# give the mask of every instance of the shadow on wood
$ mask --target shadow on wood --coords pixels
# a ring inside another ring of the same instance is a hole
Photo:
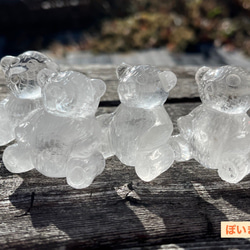
[[[167,248],[169,244],[190,249],[209,249],[242,248],[249,249],[249,239],[220,239],[220,221],[245,221],[250,220],[250,176],[246,177],[238,184],[230,184],[222,181],[218,176],[217,171],[204,168],[194,160],[183,163],[176,163],[167,171],[150,183],[145,183],[137,177],[133,167],[124,166],[115,156],[107,160],[105,170],[94,182],[90,187],[82,190],[75,190],[67,185],[65,179],[54,179],[43,176],[34,170],[18,175],[9,173],[1,163],[0,172],[0,201],[0,241],[1,249],[18,248],[33,249],[38,247],[45,248],[63,247],[68,248],[100,248],[104,247],[138,249],[146,246],[150,249]],[[200,103],[185,102],[185,103],[172,103],[165,106],[174,124],[174,133],[177,133],[176,121],[179,117],[187,114]],[[114,112],[115,107],[100,107],[98,114]],[[0,148],[1,154],[4,148]],[[182,85],[181,79],[178,84]]]

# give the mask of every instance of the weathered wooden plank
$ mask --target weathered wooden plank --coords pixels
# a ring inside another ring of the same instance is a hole
[[[190,66],[185,67],[174,67],[170,68],[166,67],[159,67],[159,69],[166,70],[172,70],[176,75],[178,80],[175,88],[171,90],[169,95],[169,99],[176,98],[189,98],[198,97],[198,89],[194,77],[198,67]],[[107,90],[103,97],[102,97],[101,101],[108,101],[119,100],[117,92],[118,81],[116,75],[115,71],[116,67],[114,65],[108,66],[102,66],[99,65],[95,66],[74,66],[70,68],[82,72],[88,76],[95,78],[100,78],[104,80],[107,85]]]
[[[102,97],[101,101],[110,101],[119,100],[117,92],[118,81],[116,76],[115,69],[116,67],[113,65],[93,65],[89,66],[71,66],[69,67],[65,66],[61,66],[61,70],[75,70],[83,73],[92,78],[100,78],[104,80],[107,86],[107,90],[103,97]],[[177,75],[178,81],[176,87],[170,92],[169,99],[176,98],[187,98],[198,97],[198,93],[197,86],[194,79],[194,75],[198,68],[196,67],[175,67],[170,69]],[[1,101],[9,91],[5,83],[4,75],[2,71],[0,71],[0,99]],[[168,69],[167,67],[158,67],[163,70]]]
[[[239,183],[234,185],[223,182],[218,176],[215,170],[209,170],[202,167],[194,160],[176,164],[167,171],[150,183],[145,183],[137,177],[133,168],[122,165],[115,156],[107,160],[105,171],[94,182],[89,188],[81,190],[75,190],[67,186],[64,179],[55,179],[44,177],[35,170],[19,175],[9,173],[2,164],[0,171],[0,221],[0,241],[1,249],[18,248],[60,248],[71,248],[75,247],[96,248],[106,247],[113,248],[151,247],[150,249],[170,244],[189,249],[214,249],[243,248],[249,245],[249,239],[220,239],[220,222],[232,220],[250,220],[250,175]],[[166,104],[167,110],[175,125],[177,118],[189,112],[200,103]],[[114,108],[100,107],[99,113],[113,112]],[[34,201],[30,212],[23,216],[30,206],[32,194],[34,192]]]
[[[83,73],[92,78],[99,78],[104,80],[107,86],[106,92],[102,98],[101,97],[101,101],[110,101],[119,100],[117,92],[118,81],[116,75],[115,71],[116,67],[115,65],[84,65],[86,66],[79,65],[75,65],[69,66],[61,65],[61,70],[75,70]],[[176,75],[178,80],[175,88],[171,90],[168,99],[194,98],[199,97],[198,89],[195,80],[195,74],[199,67],[193,66],[180,66],[182,67],[175,66],[170,68],[162,66],[158,69],[165,70],[169,70],[173,71]],[[2,100],[9,91],[5,83],[3,72],[0,69],[0,100]]]
[[[203,65],[216,67],[222,65],[228,64],[242,67],[246,69],[250,67],[250,61],[249,57],[245,56],[243,52],[239,50],[228,51],[224,48],[209,48],[209,57],[205,57],[203,53],[173,53],[169,52],[166,48],[154,48],[145,50],[133,51],[126,53],[102,53],[94,54],[88,51],[77,51],[67,52],[64,58],[53,58],[56,62],[68,65],[72,65],[77,64],[81,65],[98,64],[112,64],[116,65],[126,61],[129,64],[143,64],[147,63],[153,65],[160,66],[165,65],[169,67],[177,66],[184,66],[188,65],[199,66]],[[48,51],[43,51],[49,56],[54,56]]]
[[[133,247],[129,249],[132,250],[138,250],[142,249],[153,250],[157,249],[172,250],[182,250],[186,249],[191,250],[197,250],[204,249],[208,250],[227,249],[244,249],[249,250],[249,242],[247,239],[245,242],[240,239],[232,239],[228,240],[226,239],[219,241],[215,239],[213,240],[206,240],[206,242],[202,242],[201,240],[197,240],[192,242],[175,244],[164,244],[151,246],[143,247]]]

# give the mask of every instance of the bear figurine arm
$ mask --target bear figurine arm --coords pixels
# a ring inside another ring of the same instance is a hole
[[[175,135],[170,138],[169,143],[171,145],[172,149],[174,152],[175,157],[175,161],[180,162],[190,160],[192,157],[192,152],[190,148],[190,146],[187,140],[180,134],[179,135]]]
[[[177,120],[177,125],[180,131],[180,133],[187,141],[190,137],[191,139],[192,131],[192,117],[193,119],[192,115],[189,114],[189,115],[181,117]]]
[[[173,130],[172,123],[165,123],[167,124],[156,125],[151,128],[144,134],[139,138],[138,145],[138,150],[136,153],[136,159],[135,170],[137,174],[142,180],[147,181],[151,181],[162,173],[166,171],[173,163],[175,158],[174,157],[174,152],[169,144],[169,137]]]
[[[177,125],[180,131],[180,133],[187,141],[192,137],[193,129],[193,120],[195,116],[196,118],[196,114],[199,114],[203,108],[202,105],[200,105],[187,115],[185,116],[180,117],[177,121]]]
[[[114,155],[115,154],[115,150],[113,148],[111,137],[111,132],[110,132],[112,120],[114,116],[115,113],[110,113],[112,114],[104,114],[97,117],[97,121],[99,125],[101,128],[101,137],[100,150],[102,153],[105,159]]]
[[[156,148],[162,145],[166,144],[173,130],[172,124],[162,124],[164,125],[154,126],[151,128],[139,138],[138,139],[138,148],[145,150],[155,149]]]
[[[154,123],[143,133],[141,135],[138,139],[138,148],[141,148],[146,150],[151,149],[153,149],[165,144],[167,142],[171,135],[173,131],[173,125],[171,120],[168,114],[163,106],[158,106],[151,110],[150,115],[152,118],[153,116]]]

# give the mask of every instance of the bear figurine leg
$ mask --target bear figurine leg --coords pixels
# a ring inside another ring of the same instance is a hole
[[[93,154],[88,158],[82,158],[78,157],[72,158],[68,161],[67,166],[66,173],[67,183],[72,187],[78,189],[80,189],[88,187],[92,183],[94,179],[97,175],[101,174],[104,169],[105,165],[105,161],[101,153],[97,152]]]
[[[138,176],[144,181],[148,182],[154,179],[162,173],[164,172],[173,164],[174,160],[174,153],[170,145],[169,144],[165,144],[155,149],[150,151],[149,150],[137,151],[135,170]]]
[[[17,144],[13,144],[13,145],[8,146],[5,150],[3,154],[3,161],[5,166],[10,172],[15,173],[22,173],[30,170],[34,168],[34,165],[33,165],[31,156],[30,152],[31,151],[26,148]]]
[[[230,183],[237,183],[243,179],[249,172],[250,168],[250,156],[246,157],[247,156],[233,155],[227,155],[227,157],[223,157],[223,160],[219,162],[218,169],[218,173],[221,179]]]

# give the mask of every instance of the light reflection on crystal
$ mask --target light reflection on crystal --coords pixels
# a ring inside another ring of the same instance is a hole
[[[229,66],[226,66],[215,69],[211,69],[207,67],[200,68],[196,74],[196,79],[203,104],[194,109],[191,113],[186,116],[179,118],[177,122],[180,134],[172,137],[170,141],[175,153],[175,161],[185,161],[189,159],[194,158],[204,166],[208,168],[218,169],[219,176],[225,181],[233,183],[237,183],[249,173],[250,169],[250,119],[246,112],[250,107],[250,74],[239,68]]]
[[[131,66],[124,63],[117,67],[117,76],[119,80],[118,92],[121,102],[115,112],[109,115],[102,115],[97,118],[102,128],[102,145],[101,149],[103,154],[107,157],[115,155],[119,158],[121,162],[129,166],[135,166],[135,171],[142,180],[147,181],[151,181],[170,167],[174,160],[173,149],[167,144],[173,130],[173,125],[163,105],[167,98],[169,92],[175,85],[177,80],[175,75],[170,71],[161,71],[152,66],[146,65]]]
[[[42,69],[46,68],[51,69],[55,71],[58,70],[58,66],[50,59],[46,56],[38,52],[34,51],[28,51],[16,57],[10,56],[6,56],[1,59],[1,66],[5,76],[6,82],[11,92],[9,96],[0,103],[1,115],[0,132],[1,130],[0,139],[0,145],[5,145],[15,139],[14,129],[31,113],[42,106],[41,101],[41,88],[38,83],[37,78],[38,72]]]
[[[100,145],[100,133],[101,129],[95,117],[95,115],[101,96],[105,93],[106,85],[102,80],[96,79],[90,79],[84,75],[78,72],[71,71],[59,72],[56,64],[40,53],[36,52],[27,52],[15,58],[9,56],[1,59],[1,65],[5,74],[6,80],[12,92],[9,98],[0,103],[1,115],[2,120],[0,129],[1,133],[0,142],[5,144],[16,138],[16,142],[5,149],[3,156],[3,160],[4,164],[9,171],[16,173],[20,173],[28,171],[35,168],[44,175],[50,177],[66,177],[68,184],[75,188],[84,188],[90,185],[96,176],[102,172],[105,166],[105,159],[99,151]],[[23,74],[25,71],[25,75],[13,77],[12,72]],[[23,84],[17,84],[20,80]]]

